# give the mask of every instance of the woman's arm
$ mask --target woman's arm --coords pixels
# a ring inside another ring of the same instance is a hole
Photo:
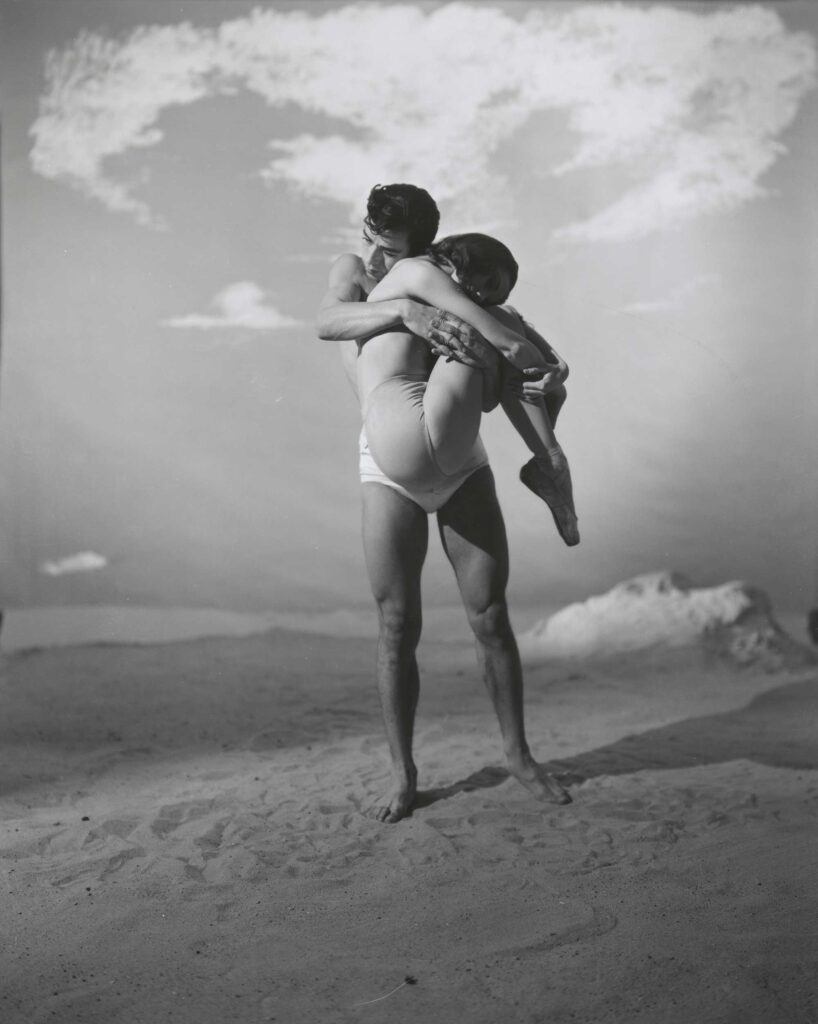
[[[544,357],[549,368],[549,375],[554,386],[564,383],[567,378],[569,371],[568,365],[550,343],[535,329],[533,325],[523,319],[523,323],[526,339],[535,344]]]
[[[352,254],[346,254],[335,261],[331,269],[328,288],[321,303],[316,320],[318,338],[343,342],[366,340],[376,335],[403,328],[427,342],[432,352],[480,368],[485,368],[487,343],[481,339],[470,336],[466,327],[457,319],[441,317],[441,310],[405,296],[368,303],[364,283],[365,276],[360,258]],[[347,366],[352,357],[345,356]]]
[[[370,293],[370,300],[379,301],[409,297],[455,314],[482,334],[490,344],[519,369],[537,368],[544,371],[548,369],[538,348],[522,334],[517,333],[498,321],[487,311],[469,299],[449,275],[425,259],[409,259],[397,263],[381,282]]]

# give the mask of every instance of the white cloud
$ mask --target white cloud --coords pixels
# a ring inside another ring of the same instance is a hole
[[[87,551],[68,556],[55,560],[42,563],[40,570],[43,574],[54,577],[70,574],[95,571],[99,570],[107,566],[108,562],[106,558],[93,552]]]
[[[565,115],[573,133],[574,153],[552,171],[565,176],[579,170],[621,168],[622,190],[609,204],[557,233],[566,242],[624,240],[682,224],[704,214],[726,211],[765,194],[761,179],[784,151],[778,138],[792,122],[815,74],[815,43],[810,35],[788,31],[777,11],[754,3],[715,10],[597,3],[535,8],[522,18],[481,4],[454,3],[430,11],[413,5],[355,5],[316,13],[263,8],[211,30],[184,25],[140,28],[120,43],[87,33],[48,60],[49,90],[33,128],[32,167],[41,174],[64,181],[115,210],[129,212],[144,224],[156,221],[134,187],[106,169],[107,158],[162,141],[155,122],[165,108],[244,89],[261,96],[272,108],[290,105],[334,119],[339,128],[326,135],[306,134],[270,140],[271,160],[260,172],[271,185],[285,184],[308,196],[335,199],[357,211],[374,181],[409,180],[426,186],[446,208],[447,220],[477,226],[509,215],[509,185],[492,161],[536,112],[556,111]],[[543,135],[543,162],[548,167],[548,138]]]
[[[720,281],[718,275],[709,274],[699,276],[674,288],[668,295],[658,299],[634,301],[618,308],[615,312],[622,314],[650,314],[675,311],[683,308],[685,303],[701,292],[716,287]]]
[[[122,44],[85,31],[64,51],[49,51],[45,70],[52,89],[41,101],[40,114],[30,130],[36,141],[31,154],[32,168],[45,177],[61,179],[113,210],[131,213],[139,223],[162,226],[144,203],[133,196],[133,187],[105,174],[103,161],[133,148],[157,145],[164,136],[155,124],[161,112],[170,106],[188,104],[209,95],[215,55],[206,35],[186,24],[176,26],[139,28]]]
[[[287,316],[265,302],[265,293],[256,283],[244,281],[230,284],[216,294],[210,304],[217,312],[208,314],[194,313],[162,320],[164,326],[205,330],[232,328],[240,328],[254,330],[272,330],[298,326],[300,321]]]

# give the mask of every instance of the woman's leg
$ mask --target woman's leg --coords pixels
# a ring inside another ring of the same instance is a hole
[[[548,505],[560,536],[568,546],[577,545],[580,539],[574,502],[570,469],[567,459],[554,434],[550,416],[544,400],[533,402],[524,401],[515,394],[505,391],[502,402],[505,413],[534,456],[521,470],[520,475],[522,482]]]
[[[508,418],[535,458],[549,462],[564,455],[554,433],[552,423],[544,400],[533,402],[524,401],[516,395],[506,390],[503,395],[501,403]]]
[[[560,385],[546,394],[544,399],[547,411],[553,428],[555,429],[558,416],[567,398],[567,392],[564,385]]]
[[[471,453],[479,431],[482,414],[484,387],[484,372],[455,361],[438,360],[431,372],[423,399],[425,424],[435,461],[443,474],[453,474],[463,466]]]
[[[438,360],[427,380],[411,375],[388,378],[371,390],[365,401],[365,431],[371,453],[382,472],[394,482],[411,489],[425,489],[437,487],[448,477],[459,471],[472,455],[481,420],[484,388],[483,371],[452,361]]]

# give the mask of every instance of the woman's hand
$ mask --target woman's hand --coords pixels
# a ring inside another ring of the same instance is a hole
[[[554,361],[548,363],[545,369],[537,368],[522,371],[522,376],[509,381],[509,386],[512,391],[525,401],[533,402],[541,400],[544,396],[560,387],[567,378],[569,371],[567,364],[555,351],[553,357]]]

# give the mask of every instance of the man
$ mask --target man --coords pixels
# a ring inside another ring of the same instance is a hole
[[[362,487],[364,551],[367,569],[379,616],[377,679],[394,776],[393,790],[370,811],[377,820],[394,823],[409,814],[417,792],[417,773],[412,754],[413,727],[420,688],[416,655],[422,620],[420,581],[428,543],[428,512],[407,493],[378,474],[375,466]],[[506,605],[508,550],[504,523],[495,492],[493,475],[485,457],[477,459],[464,481],[436,512],[443,548],[453,568],[476,645],[478,659],[500,726],[509,771],[538,798],[562,804],[571,800],[558,783],[533,760],[524,733],[522,668]],[[457,318],[408,299],[366,303],[369,292],[399,259],[423,253],[435,237],[439,221],[437,206],[426,191],[411,185],[376,186],[370,194],[360,256],[347,253],[334,262],[316,323],[320,338],[340,341],[346,372],[355,386],[355,363],[360,345],[375,334],[403,328],[429,343],[429,369],[436,352],[482,368],[492,359],[487,342]]]

